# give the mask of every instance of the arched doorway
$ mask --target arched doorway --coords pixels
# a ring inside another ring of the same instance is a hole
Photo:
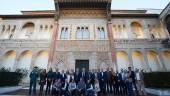
[[[170,71],[170,51],[163,51],[162,50],[161,55],[163,59],[163,61],[167,70]]]
[[[139,69],[145,69],[144,63],[144,59],[141,52],[139,51],[133,51],[132,53],[133,67]]]
[[[161,69],[160,61],[158,57],[158,54],[154,51],[151,50],[147,51],[147,56],[149,65],[151,69],[151,71],[160,71]]]
[[[1,68],[3,67],[6,68],[10,68],[8,69],[12,70],[15,63],[16,57],[16,52],[13,50],[9,50],[11,51],[8,51],[4,54],[3,59],[2,65],[0,66]]]
[[[41,69],[47,69],[48,61],[48,52],[46,51],[41,51],[39,52],[38,53],[35,61],[35,65],[33,66],[36,66]]]
[[[22,69],[20,68],[30,70],[30,68],[32,57],[32,52],[28,50],[27,50],[23,52],[22,52],[19,58],[19,61],[16,68]]]
[[[127,53],[123,51],[119,51],[117,52],[116,53],[116,58],[118,70],[119,71],[122,69],[127,69],[129,66],[129,61]]]

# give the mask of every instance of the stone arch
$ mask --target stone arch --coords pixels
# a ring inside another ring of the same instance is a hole
[[[31,63],[32,57],[32,52],[30,50],[26,50],[22,52],[19,57],[18,64],[17,63],[16,69],[20,68],[18,69],[22,68],[25,69],[30,70]]]
[[[132,32],[134,38],[139,39],[144,38],[144,29],[143,29],[141,24],[140,23],[135,21],[136,22],[132,22],[131,24],[131,28]]]
[[[129,61],[128,54],[124,51],[117,51],[116,54],[116,58],[118,70],[119,71],[122,69],[127,69],[129,66]]]
[[[151,71],[161,71],[161,65],[160,60],[158,56],[158,53],[152,50],[148,50],[147,53],[148,63],[150,67]]]
[[[161,55],[163,59],[163,61],[167,70],[169,71],[170,69],[170,51],[166,50],[165,50],[161,52]]]
[[[8,51],[4,54],[3,59],[2,65],[0,65],[1,69],[3,67],[8,68],[12,70],[15,63],[16,57],[16,52],[17,51],[12,50]]]
[[[19,36],[19,39],[26,39],[31,38],[31,36],[34,32],[35,28],[35,24],[31,22],[29,22],[25,23],[22,27],[22,30],[20,31],[22,31]]]
[[[132,53],[133,66],[134,68],[135,70],[135,68],[140,69],[145,69],[146,66],[143,65],[145,64],[144,61],[143,54],[139,51],[138,50],[134,50]]]
[[[48,61],[48,55],[49,55],[47,51],[43,50],[42,50],[38,52],[35,60],[34,66],[36,66],[41,69],[47,69]]]

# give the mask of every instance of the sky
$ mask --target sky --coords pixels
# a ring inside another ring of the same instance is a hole
[[[0,0],[0,14],[20,14],[20,11],[27,10],[54,10],[54,0]],[[112,0],[112,9],[127,9],[134,10],[140,8],[148,8],[157,9],[161,9],[165,8],[165,7],[170,1],[170,0]]]

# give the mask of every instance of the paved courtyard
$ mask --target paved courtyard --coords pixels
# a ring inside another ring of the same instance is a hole
[[[28,91],[30,91],[26,88],[27,89],[23,89],[13,92],[3,94],[0,96],[9,96],[13,95],[18,96],[24,96],[28,95]],[[121,95],[119,95],[108,94],[105,96],[123,96]],[[35,96],[40,96],[38,94],[39,92],[37,90],[37,95]],[[155,96],[153,95],[146,95],[149,96]],[[46,96],[44,93],[42,96]],[[123,95],[124,96],[125,96],[127,95]]]

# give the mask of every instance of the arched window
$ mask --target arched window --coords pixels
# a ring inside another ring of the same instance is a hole
[[[35,25],[32,23],[26,23],[22,28],[22,33],[21,33],[19,38],[21,39],[30,38],[31,38],[31,36],[34,32]]]
[[[5,25],[2,25],[2,29],[1,33],[2,35],[5,31]]]
[[[10,33],[10,29],[11,29],[10,25],[8,25],[6,31],[6,33]]]
[[[68,28],[66,27],[62,27],[61,30],[60,39],[68,39]]]
[[[14,25],[9,36],[9,39],[12,39],[16,28],[16,25]]]
[[[43,25],[40,25],[40,30],[42,33],[43,29]]]
[[[137,39],[144,38],[143,29],[141,25],[137,22],[132,22],[131,24],[131,28],[133,35],[133,37]]]
[[[83,31],[83,39],[89,39],[90,37],[90,33],[88,27],[86,27]]]
[[[105,39],[105,31],[103,27],[99,27],[97,28],[96,37],[98,39]]]
[[[148,24],[148,27],[151,39],[159,38],[164,37],[164,33],[160,30],[160,26],[156,25],[152,25]]]
[[[90,38],[90,34],[89,29],[88,27],[77,27],[76,35],[76,39],[89,39]]]
[[[77,27],[76,34],[76,39],[81,39],[82,37],[82,33],[80,27]]]

